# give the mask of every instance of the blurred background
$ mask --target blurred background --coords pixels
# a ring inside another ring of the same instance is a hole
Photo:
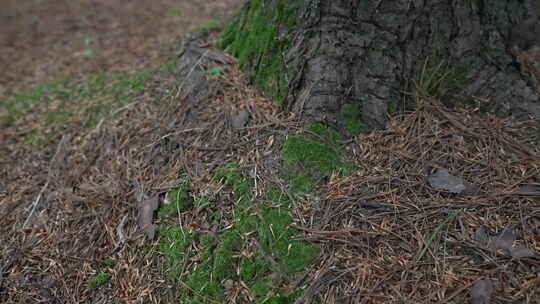
[[[135,70],[145,67],[163,64],[174,52],[174,42],[181,35],[196,28],[216,26],[227,20],[243,4],[245,0],[222,0],[208,1],[186,0],[92,0],[84,1],[62,0],[3,0],[0,14],[0,98],[42,81],[64,76],[76,76],[90,73]]]

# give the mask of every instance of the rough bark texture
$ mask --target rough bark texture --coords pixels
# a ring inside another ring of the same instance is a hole
[[[540,38],[538,18],[538,0],[472,0],[468,1],[442,0],[337,0],[333,1],[305,0],[293,2],[299,16],[291,47],[286,56],[286,63],[289,70],[289,97],[285,105],[287,109],[295,112],[307,121],[319,121],[341,129],[345,127],[344,116],[360,106],[362,120],[372,126],[385,126],[387,111],[396,107],[403,99],[403,91],[430,81],[430,77],[441,78],[441,83],[434,83],[443,99],[472,102],[481,107],[502,114],[511,114],[526,118],[540,118],[539,85],[538,87],[540,53],[536,47]]]

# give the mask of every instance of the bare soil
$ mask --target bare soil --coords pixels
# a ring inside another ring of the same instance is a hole
[[[0,90],[0,97],[7,95],[41,81],[67,75],[76,75],[117,70],[132,70],[152,64],[158,64],[170,56],[174,40],[184,33],[206,24],[214,18],[231,16],[243,4],[243,0],[202,1],[186,0],[182,1],[168,0],[145,1],[141,0],[97,0],[93,1],[45,0],[32,0],[28,1],[8,0],[2,2],[0,13]]]

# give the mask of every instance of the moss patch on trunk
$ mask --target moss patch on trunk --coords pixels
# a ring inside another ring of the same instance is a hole
[[[290,8],[285,0],[278,0],[272,5],[264,5],[264,0],[253,0],[248,3],[237,15],[234,21],[225,28],[220,47],[239,59],[241,67],[253,72],[251,77],[254,84],[270,97],[281,102],[287,95],[288,79],[286,66],[284,62],[284,55],[290,44],[287,33],[294,28],[296,20],[296,12]]]

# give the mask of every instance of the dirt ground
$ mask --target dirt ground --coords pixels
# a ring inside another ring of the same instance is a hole
[[[195,28],[203,26],[215,18],[229,17],[243,4],[243,0],[196,1],[192,0],[158,0],[154,1],[132,0],[95,0],[91,1],[45,0],[32,0],[28,1],[8,0],[1,3],[0,15],[0,97],[10,95],[14,92],[35,83],[64,75],[76,75],[117,70],[133,70],[139,67],[161,62],[171,55],[173,43],[180,35]]]
[[[162,66],[177,51],[176,40],[183,33],[237,10],[244,1],[102,0],[80,2],[61,0],[6,0],[0,12],[0,98],[44,80],[104,72],[131,71],[162,65],[142,80],[110,77],[81,81],[89,90],[66,82],[42,93],[13,123],[0,122],[0,303],[383,303],[540,303],[540,159],[539,140],[528,133],[538,128],[536,121],[520,122],[478,114],[476,109],[448,110],[430,96],[417,96],[417,110],[394,117],[386,129],[345,140],[323,127],[304,130],[295,114],[280,112],[280,107],[248,84],[237,60],[215,49],[220,32],[209,30],[203,41],[196,41],[170,72]],[[320,254],[312,265],[288,274],[284,261],[305,260],[308,245],[296,241],[315,243]],[[46,125],[48,118],[75,103],[83,105],[60,123],[58,130]],[[171,190],[187,184],[185,199],[189,207],[183,211],[169,201]],[[94,124],[87,124],[93,106],[111,109]],[[151,239],[156,227],[160,233],[179,231],[175,238]],[[31,140],[34,130],[52,135],[40,143]],[[288,209],[276,201],[288,201],[294,219],[286,220]],[[118,88],[129,91],[125,99],[115,99]],[[167,205],[173,208],[168,217],[158,215]],[[24,98],[10,100],[9,106],[33,97],[22,94]],[[309,172],[317,164],[329,171]],[[231,231],[243,241],[227,238]],[[319,185],[311,184],[308,175],[312,175]],[[289,228],[303,232],[294,237]],[[186,73],[199,82],[188,82]],[[243,205],[243,194],[252,205]],[[269,197],[272,189],[278,199]]]

